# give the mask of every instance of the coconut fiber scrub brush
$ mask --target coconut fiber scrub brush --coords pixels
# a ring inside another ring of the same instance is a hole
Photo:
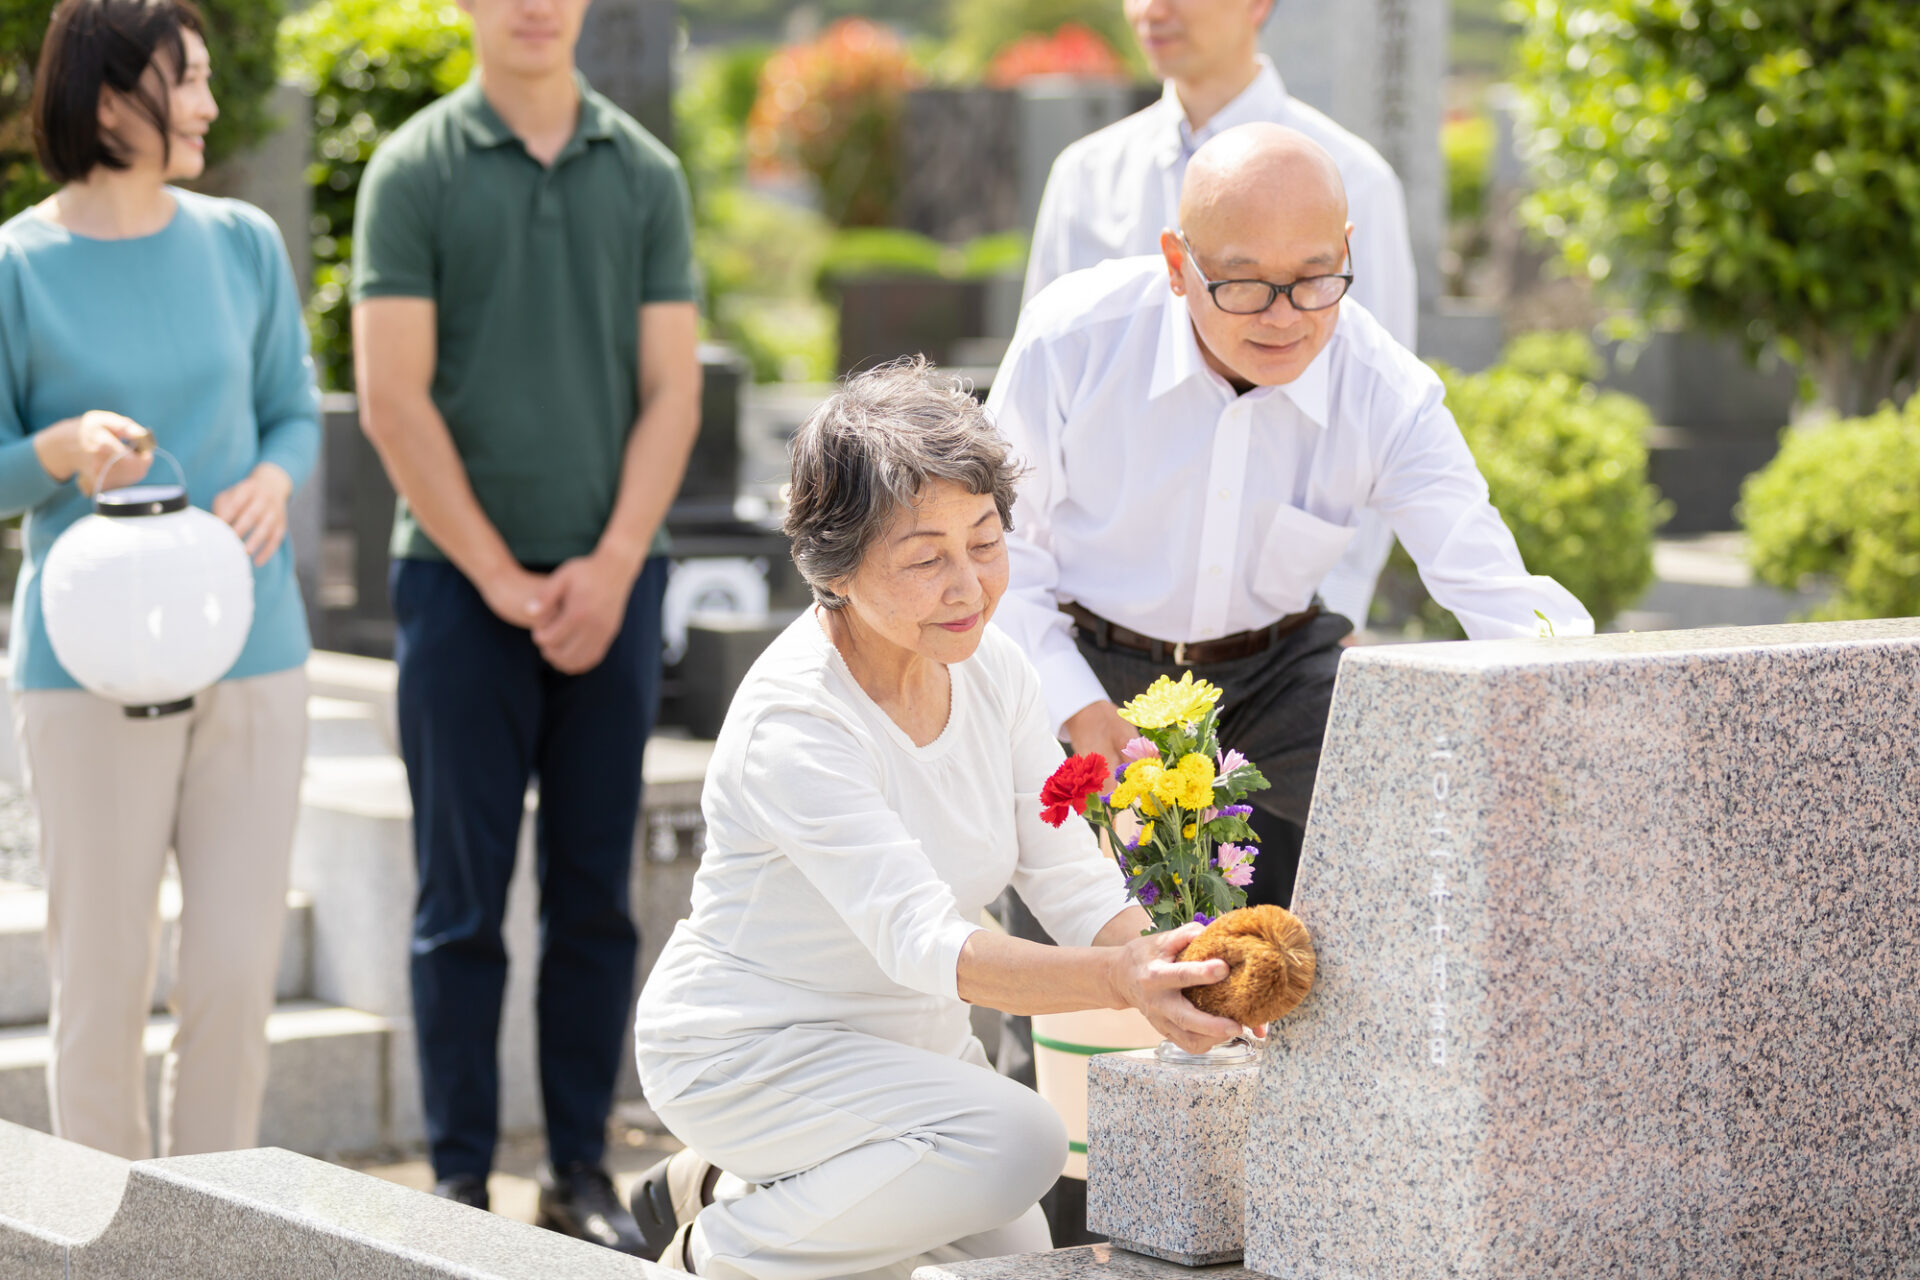
[[[1262,905],[1232,910],[1209,925],[1179,955],[1181,961],[1225,960],[1229,966],[1228,977],[1216,984],[1188,988],[1185,993],[1194,1005],[1205,1012],[1234,1020],[1244,1026],[1257,1027],[1283,1016],[1302,1002],[1314,981],[1315,959],[1309,932],[1291,912],[1277,906]]]

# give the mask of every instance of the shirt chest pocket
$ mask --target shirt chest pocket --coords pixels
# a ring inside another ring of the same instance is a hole
[[[1329,571],[1338,562],[1355,535],[1356,529],[1324,520],[1289,505],[1278,508],[1260,544],[1259,556],[1249,589],[1255,600],[1280,616],[1305,609]]]

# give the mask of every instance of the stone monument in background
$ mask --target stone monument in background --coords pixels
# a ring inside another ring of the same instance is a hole
[[[1439,261],[1446,230],[1445,179],[1440,148],[1443,81],[1448,69],[1449,0],[1278,0],[1262,34],[1262,48],[1276,65],[1291,95],[1323,112],[1373,145],[1396,171],[1406,191],[1411,236],[1419,278],[1420,307],[1423,318],[1434,311],[1443,289]]]
[[[672,146],[672,54],[678,37],[675,0],[596,0],[587,11],[576,54],[577,63],[591,85],[642,124],[662,142]]]

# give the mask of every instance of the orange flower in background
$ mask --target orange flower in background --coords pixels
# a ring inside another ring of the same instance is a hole
[[[1001,49],[990,62],[985,79],[994,87],[1009,87],[1031,78],[1054,75],[1121,81],[1127,78],[1126,68],[1111,47],[1097,33],[1078,23],[1066,23],[1050,35],[1027,34]]]
[[[746,130],[749,168],[761,175],[797,165],[819,183],[823,213],[840,225],[883,225],[889,217],[899,181],[897,146],[904,96],[919,80],[903,43],[887,28],[857,17],[835,21],[817,40],[779,50],[766,62]]]

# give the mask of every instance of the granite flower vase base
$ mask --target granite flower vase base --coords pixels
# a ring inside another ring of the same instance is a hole
[[[1163,1062],[1152,1049],[1099,1055],[1089,1063],[1088,1092],[1089,1121],[1087,1226],[1125,1249],[1189,1266],[1206,1266],[1242,1258],[1244,1231],[1244,1141],[1259,1073],[1258,1056],[1224,1064]]]

